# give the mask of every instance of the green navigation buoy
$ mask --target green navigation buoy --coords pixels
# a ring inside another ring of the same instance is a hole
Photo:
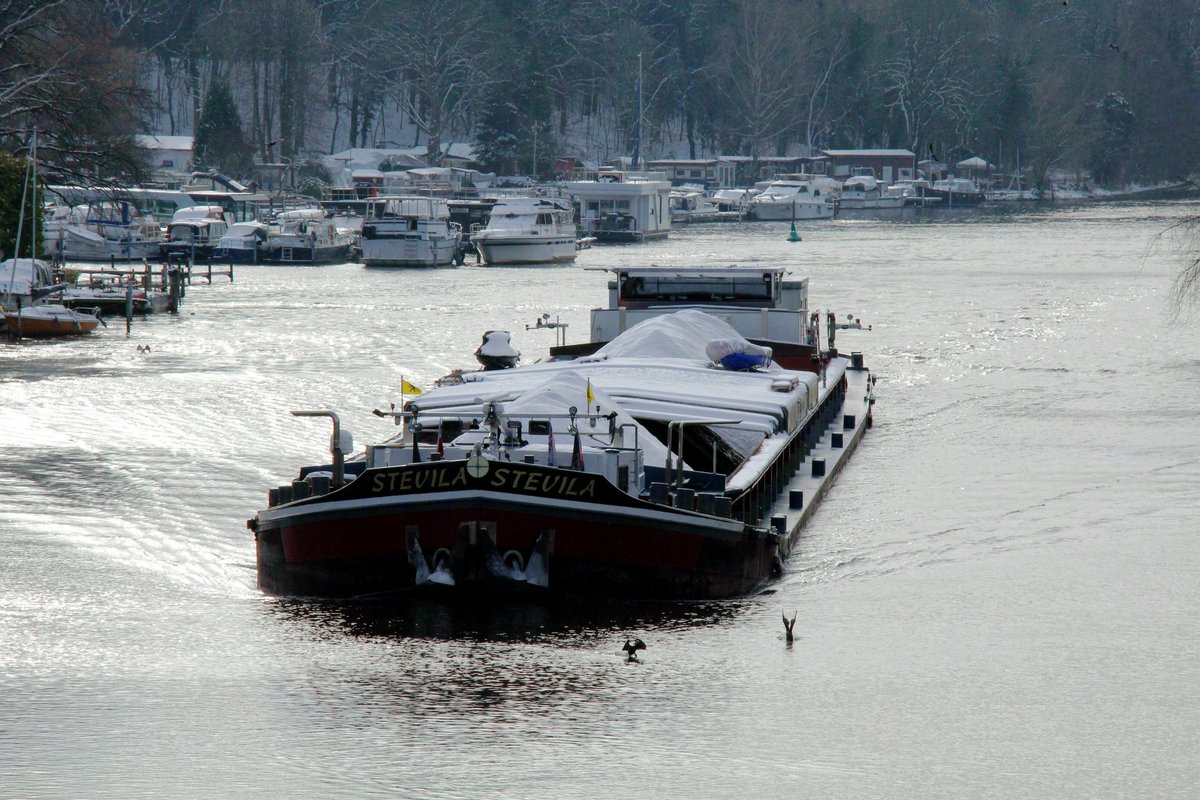
[[[796,242],[801,241],[801,237],[799,235],[796,230],[795,222],[794,219],[791,223],[790,232],[788,236],[788,242]]]

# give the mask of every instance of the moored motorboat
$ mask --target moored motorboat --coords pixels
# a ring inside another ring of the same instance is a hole
[[[167,236],[161,247],[162,255],[167,258],[181,257],[194,261],[211,258],[221,239],[229,228],[222,207],[218,205],[198,205],[180,209],[176,211],[167,227]]]
[[[81,309],[74,309],[58,304],[39,303],[31,306],[4,312],[4,317],[9,335],[14,337],[45,338],[87,334],[95,330],[101,323],[98,310],[85,312]]]
[[[906,203],[906,195],[903,189],[887,186],[868,174],[849,177],[844,183],[838,203],[838,210],[877,210],[902,208]]]
[[[573,262],[577,254],[577,231],[570,202],[556,198],[514,197],[501,199],[491,210],[487,226],[471,232],[470,241],[486,263],[493,264],[536,264]]]
[[[361,240],[361,259],[364,265],[381,267],[404,266],[443,266],[464,261],[461,249],[462,228],[451,220],[446,200],[432,197],[398,196],[379,198],[371,203],[362,225]]]
[[[836,212],[836,193],[828,189],[823,193],[820,185],[810,180],[781,179],[767,184],[760,193],[751,198],[748,205],[750,215],[755,219],[764,221],[787,220],[797,221],[802,220],[832,219]]]
[[[267,263],[286,264],[317,264],[340,263],[348,261],[354,236],[348,229],[339,229],[332,217],[321,208],[290,209],[280,213],[276,221],[276,229],[269,232],[267,240],[261,248],[262,260]]]
[[[268,224],[256,221],[248,221],[232,224],[220,238],[213,252],[213,259],[225,263],[259,263],[263,258],[264,251],[270,232]]]
[[[723,598],[754,592],[778,574],[802,527],[871,422],[874,380],[857,352],[848,358],[834,347],[835,330],[849,325],[807,309],[807,281],[785,281],[782,267],[731,269],[620,269],[610,287],[611,307],[594,311],[592,342],[553,348],[550,359],[510,369],[453,374],[399,410],[375,412],[405,425],[400,433],[346,461],[347,442],[334,412],[292,412],[334,418],[333,462],[304,468],[297,480],[271,491],[269,506],[247,522],[255,533],[259,587],[273,594],[335,596],[408,591],[528,591],[597,598]],[[764,356],[767,347],[775,356],[721,367],[723,355]]]
[[[44,228],[43,253],[61,261],[139,261],[158,257],[162,241],[162,230],[155,219],[142,215],[134,205],[127,201],[108,201],[74,206],[54,205],[47,210]]]
[[[928,196],[938,198],[942,201],[940,207],[951,207],[957,205],[977,205],[986,199],[985,194],[972,179],[952,177],[935,181],[927,191]]]

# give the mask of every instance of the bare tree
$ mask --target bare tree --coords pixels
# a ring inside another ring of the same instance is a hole
[[[799,64],[798,56],[813,33],[797,34],[791,25],[780,23],[788,18],[790,5],[779,0],[745,0],[730,23],[726,37],[718,51],[722,56],[718,63],[721,76],[720,90],[728,105],[730,122],[744,143],[744,151],[756,159],[763,155],[767,145],[794,128]]]
[[[102,8],[76,0],[44,0],[40,2],[0,1],[0,144],[11,148],[24,147],[35,127],[41,132],[37,156],[42,165],[61,177],[86,180],[137,176],[142,168],[142,153],[133,138],[149,99],[139,80],[135,54],[119,46]]]
[[[937,121],[957,123],[968,117],[971,87],[964,77],[965,36],[949,34],[944,23],[938,23],[930,28],[907,25],[903,31],[904,40],[899,53],[883,65],[880,78],[887,100],[886,107],[900,117],[910,147],[916,152],[919,144],[925,140],[930,129]]]
[[[470,0],[408,0],[402,3],[381,6],[385,49],[394,55],[399,68],[394,85],[394,98],[426,138],[430,161],[438,161],[444,136],[453,131],[466,132],[470,126],[470,111],[490,80],[489,71],[484,67],[485,49],[477,46],[476,33],[484,27],[484,8]]]
[[[848,55],[848,48],[844,34],[839,32],[821,43],[821,47],[812,49],[810,56],[805,59],[809,67],[803,71],[809,76],[801,92],[804,105],[803,133],[802,137],[810,155],[815,152],[818,129],[827,122],[826,113],[831,93],[831,84],[835,74]]]

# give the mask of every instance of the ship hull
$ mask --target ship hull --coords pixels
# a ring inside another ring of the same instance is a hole
[[[485,237],[481,235],[472,241],[486,263],[495,265],[512,264],[566,263],[574,262],[577,255],[576,239],[572,236],[537,239],[516,237]]]
[[[380,593],[438,589],[446,584],[422,580],[421,564],[432,573],[442,560],[459,592],[473,589],[533,592],[578,597],[661,599],[713,599],[749,594],[770,580],[780,542],[776,532],[744,526],[740,521],[651,504],[624,494],[601,476],[533,465],[506,465],[492,468],[493,478],[471,479],[464,460],[369,470],[340,492],[263,512],[255,519],[259,587],[271,594],[341,597]],[[543,569],[528,577],[487,569],[492,554],[530,571],[537,552]],[[426,491],[387,495],[388,487],[421,482]],[[541,488],[527,492],[530,482]]]

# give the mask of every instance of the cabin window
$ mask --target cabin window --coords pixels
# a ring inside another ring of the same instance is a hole
[[[548,435],[551,428],[550,422],[547,420],[530,420],[528,430],[531,435]]]
[[[623,276],[620,287],[620,299],[625,300],[650,300],[662,302],[729,302],[770,303],[773,299],[773,287],[768,274],[767,280],[752,278],[739,279],[717,278],[695,278],[683,279],[672,277],[642,276]]]
[[[538,213],[536,220],[536,224],[541,225],[548,225],[552,223],[552,219],[550,214],[542,213]]]

